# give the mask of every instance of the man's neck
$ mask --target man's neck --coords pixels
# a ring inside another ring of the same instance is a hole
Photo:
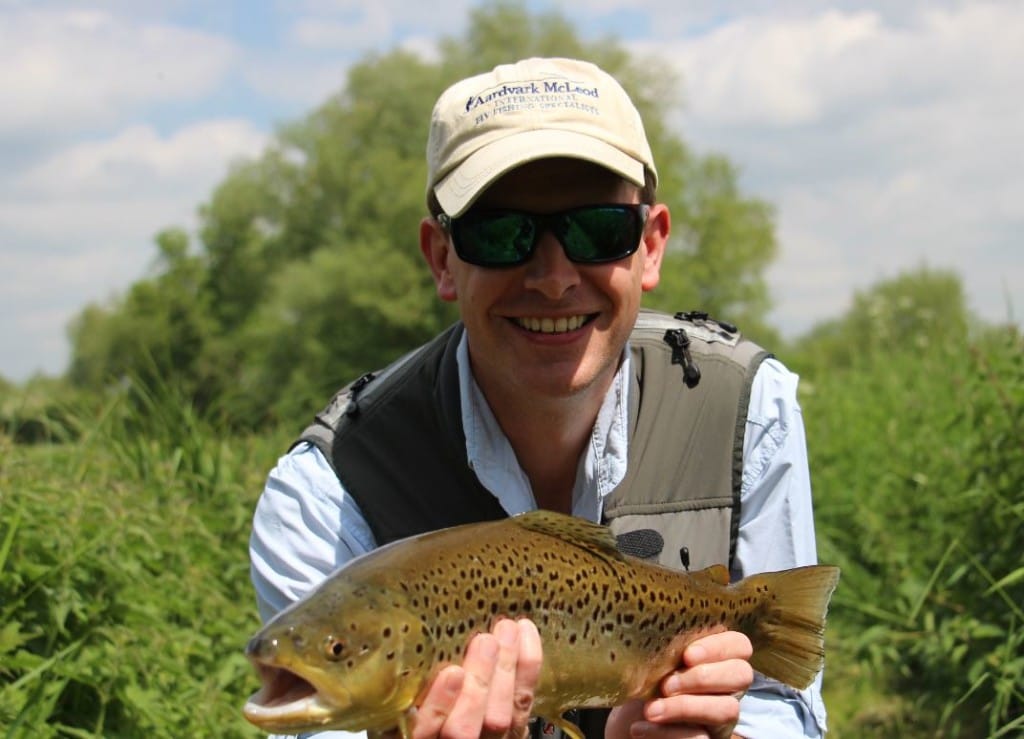
[[[519,463],[529,480],[538,507],[571,514],[573,490],[580,458],[584,451],[612,378],[599,387],[593,386],[570,397],[553,399],[532,397],[525,401],[482,389],[494,415],[513,448]]]

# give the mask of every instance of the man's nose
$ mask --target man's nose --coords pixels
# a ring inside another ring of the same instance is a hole
[[[559,299],[580,283],[580,273],[577,265],[568,258],[562,245],[550,231],[546,231],[541,236],[534,253],[526,266],[526,287],[541,292],[548,298]]]

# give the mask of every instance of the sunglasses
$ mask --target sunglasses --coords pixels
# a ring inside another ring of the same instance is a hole
[[[511,267],[525,264],[532,256],[542,235],[548,230],[556,237],[570,261],[582,264],[598,264],[620,260],[632,254],[638,249],[650,206],[645,204],[607,204],[584,206],[558,212],[539,214],[508,210],[471,211],[455,219],[442,212],[437,219],[451,237],[456,252],[463,261],[479,266],[492,268]]]

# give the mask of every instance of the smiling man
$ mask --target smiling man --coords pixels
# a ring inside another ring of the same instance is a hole
[[[420,225],[420,246],[442,300],[457,302],[461,321],[438,337],[379,372],[368,373],[341,391],[272,471],[256,511],[251,545],[252,573],[262,616],[267,618],[307,593],[337,566],[380,545],[424,531],[545,508],[611,524],[625,550],[677,568],[728,564],[734,577],[816,562],[809,479],[794,375],[730,327],[699,314],[676,317],[641,310],[641,295],[657,286],[671,223],[668,208],[656,200],[657,172],[639,114],[618,82],[594,65],[569,59],[528,59],[458,82],[443,93],[434,108],[428,144],[427,216]],[[722,631],[691,643],[655,698],[581,717],[588,737],[820,737],[825,719],[817,683],[801,692],[756,676],[748,663],[752,646],[743,634]],[[462,664],[443,669],[425,695],[413,726],[413,738],[521,737],[529,730],[530,704],[543,662],[542,638],[529,620],[501,621],[471,640]]]

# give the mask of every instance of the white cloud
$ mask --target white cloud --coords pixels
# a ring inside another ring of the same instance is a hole
[[[740,165],[747,188],[777,204],[781,257],[769,272],[777,307],[774,318],[791,334],[846,308],[852,290],[923,264],[957,270],[972,294],[972,306],[990,320],[1006,319],[1004,291],[1023,299],[1024,252],[1017,243],[1024,226],[1024,172],[1016,163],[1024,160],[1024,109],[1017,103],[1024,81],[1019,49],[1024,33],[1024,8],[1017,4],[973,3],[944,8],[923,5],[895,20],[873,10],[743,16],[679,43],[658,45],[658,54],[675,60],[684,78],[687,106],[678,120],[681,132],[701,150],[721,150]]]
[[[136,22],[101,11],[74,10],[48,11],[25,10],[4,13],[0,31],[0,108],[0,133],[76,130],[91,124],[115,122],[126,110],[145,103],[193,100],[215,89],[223,81],[237,55],[233,42],[199,31],[151,22]]]
[[[287,54],[262,55],[255,56],[246,64],[243,74],[247,84],[261,95],[296,106],[300,110],[305,111],[324,102],[329,96],[343,89],[347,80],[348,62],[340,59],[320,60],[297,59]]]
[[[1024,37],[1024,13],[1019,6],[978,3],[951,10],[924,10],[912,25],[887,25],[880,14],[873,11],[843,12],[829,11],[806,17],[742,17],[702,36],[677,45],[661,45],[660,50],[675,60],[685,76],[689,113],[710,125],[792,126],[819,123],[831,118],[841,124],[851,114],[854,121],[872,115],[881,102],[896,108],[909,108],[941,98],[985,99],[1021,79],[1020,39]]]
[[[1005,319],[1007,292],[1019,315],[1024,309],[1024,251],[1019,243],[1024,224],[1024,107],[1018,103],[1024,79],[1019,40],[1024,37],[1024,8],[1019,3],[928,0],[878,4],[852,0],[782,0],[556,0],[553,4],[588,32],[624,34],[634,50],[672,61],[683,74],[686,106],[672,123],[698,151],[722,151],[740,166],[744,188],[776,204],[782,255],[768,273],[778,307],[771,318],[793,335],[845,308],[852,290],[923,263],[960,271],[976,306],[989,318]],[[391,0],[307,0],[266,5],[241,34],[235,31],[234,6],[216,7],[193,0],[95,0],[87,11],[75,0],[0,0],[0,159],[0,373],[19,379],[38,366],[59,373],[66,359],[65,324],[87,301],[101,300],[139,277],[155,258],[154,234],[167,225],[193,225],[196,206],[207,198],[233,156],[254,156],[266,143],[270,115],[297,117],[343,87],[348,67],[368,51],[384,53],[398,46],[435,55],[439,37],[463,33],[474,0],[458,0],[439,13],[436,4]]]
[[[0,326],[4,344],[19,349],[3,359],[2,373],[19,380],[39,368],[55,374],[64,368],[69,350],[64,338],[67,322],[89,302],[102,301],[144,274],[157,256],[152,237],[167,226],[195,227],[197,205],[208,197],[233,160],[258,156],[269,137],[243,120],[212,120],[188,126],[162,137],[151,126],[131,126],[104,139],[80,142],[55,153],[25,172],[0,181],[0,272],[4,283],[0,292],[0,313],[9,317]]]
[[[308,16],[297,19],[289,29],[289,40],[299,46],[310,48],[331,48],[349,51],[369,49],[393,37],[395,18],[393,13],[381,3],[360,3],[349,8],[343,9],[339,17],[318,17]]]
[[[182,129],[164,138],[151,126],[141,124],[127,127],[110,138],[75,144],[51,155],[28,170],[14,183],[22,194],[47,200],[64,197],[93,201],[142,192],[184,192],[194,196],[197,183],[209,183],[224,172],[225,163],[238,156],[252,157],[266,144],[267,135],[254,129],[249,122],[239,118],[201,122]]]
[[[832,64],[878,33],[879,17],[869,12],[847,15],[831,11],[815,18],[787,21],[771,18],[740,19],[682,47],[677,59],[685,75],[688,101],[692,114],[728,125],[751,123],[784,126],[806,123],[820,116],[827,96],[823,94],[819,78],[823,68]]]

